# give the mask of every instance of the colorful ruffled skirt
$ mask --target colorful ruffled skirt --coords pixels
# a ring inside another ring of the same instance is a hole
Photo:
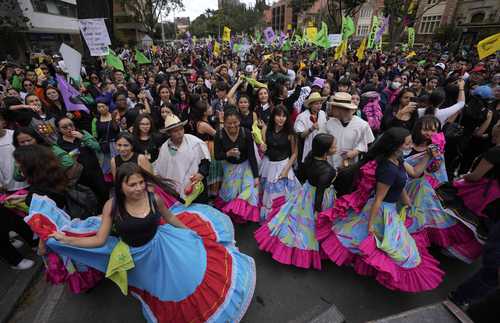
[[[255,283],[255,265],[253,259],[239,252],[234,243],[234,234],[232,224],[228,217],[207,205],[194,204],[188,208],[176,203],[170,209],[190,230],[177,228],[167,224],[159,225],[156,234],[151,241],[142,246],[129,248],[133,263],[133,268],[127,270],[128,291],[141,301],[145,318],[149,322],[237,322],[241,320],[252,299]],[[56,207],[52,200],[35,195],[32,202],[27,223],[42,237],[56,230],[68,231],[75,225],[64,212]],[[110,235],[103,246],[95,248],[82,248],[63,244],[53,239],[47,239],[47,245],[51,250],[102,272],[106,272],[111,253],[120,240]],[[100,219],[95,217],[81,221],[87,232],[80,230],[80,234],[95,234],[100,225]]]
[[[213,204],[224,213],[229,215],[237,223],[243,223],[247,221],[260,222],[259,195],[259,188],[255,186],[255,180],[248,160],[240,164],[234,164],[224,161],[222,163],[224,176],[222,184],[217,198]]]
[[[453,185],[457,190],[457,194],[463,201],[465,206],[477,215],[484,217],[488,216],[484,212],[487,205],[500,198],[500,183],[495,179],[484,178],[477,182],[468,182],[462,179],[454,181]]]
[[[315,226],[316,218],[316,214],[314,210],[314,204],[316,193],[316,187],[312,186],[307,181],[303,186],[302,190],[288,199],[286,203],[271,211],[268,219],[254,234],[258,244],[259,249],[270,252],[275,260],[283,264],[292,265],[302,268],[310,268],[321,269],[321,259],[319,243],[316,237],[316,230]],[[335,199],[335,192],[332,186],[325,190],[323,200],[323,209],[332,207]]]
[[[428,241],[428,244],[434,244],[445,249],[456,257],[470,264],[479,257],[481,253],[481,245],[476,239],[472,231],[463,224],[455,219],[442,205],[436,193],[427,178],[422,177],[407,181],[406,190],[412,203],[412,211],[408,213],[405,223],[409,232],[414,235],[424,233]]]
[[[364,275],[374,275],[377,281],[389,289],[411,292],[418,292],[430,290],[436,288],[442,280],[444,273],[438,267],[438,262],[427,252],[425,239],[420,236],[412,237],[406,228],[404,216],[398,213],[395,203],[383,202],[377,213],[373,223],[374,233],[368,232],[369,215],[374,200],[372,197],[358,215],[351,210],[347,217],[335,221],[332,228],[332,233],[322,245],[331,260],[339,265],[351,264],[357,273]],[[401,214],[407,214],[405,208]]]
[[[294,196],[300,193],[301,185],[294,173],[293,169],[289,170],[287,178],[280,179],[279,176],[290,160],[288,158],[281,161],[270,161],[266,155],[262,161],[259,172],[261,177],[260,181],[261,187],[260,191],[261,195],[261,208],[260,213],[261,221],[265,221],[272,210],[277,208]]]

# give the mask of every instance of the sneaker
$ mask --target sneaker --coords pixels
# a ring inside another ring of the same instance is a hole
[[[13,231],[9,231],[9,239],[12,239],[18,236],[18,235],[17,233]]]
[[[34,266],[35,262],[31,260],[27,259],[22,259],[17,266],[11,266],[12,269],[19,270],[25,270],[29,269]]]
[[[23,241],[16,239],[11,239],[10,242],[13,247],[17,249],[21,248],[24,244]]]

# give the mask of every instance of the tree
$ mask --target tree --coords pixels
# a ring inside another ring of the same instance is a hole
[[[180,10],[184,9],[183,0],[121,0],[122,7],[127,11],[131,12],[137,20],[145,29],[149,35],[153,36],[158,24],[160,16],[167,16],[174,10]]]
[[[2,0],[0,3],[0,32],[26,31],[30,27],[32,27],[31,23],[28,17],[25,16],[17,0]],[[23,10],[27,12],[27,7]]]
[[[389,21],[389,30],[390,47],[393,48],[403,38],[405,27],[419,20],[426,12],[445,1],[446,0],[438,0],[434,3],[425,7],[425,8],[418,13],[418,6],[421,1],[409,0],[384,0],[384,16],[390,16]],[[413,13],[409,15],[408,10],[411,6],[415,6],[413,9]]]

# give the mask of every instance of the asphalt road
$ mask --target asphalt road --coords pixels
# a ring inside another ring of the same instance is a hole
[[[414,294],[390,291],[381,286],[372,278],[359,276],[349,267],[339,267],[325,260],[323,271],[305,270],[279,264],[273,260],[270,255],[259,251],[253,238],[253,232],[258,227],[254,223],[236,226],[236,238],[241,251],[254,257],[257,267],[257,284],[253,301],[243,321],[247,323],[262,322],[305,322],[312,316],[334,304],[346,318],[347,322],[353,323],[376,319],[443,300],[451,289],[460,283],[477,268],[477,264],[467,265],[456,259],[449,258],[441,254],[437,249],[431,252],[441,261],[441,267],[446,273],[445,279],[439,288],[429,292]],[[24,300],[22,305],[11,319],[11,323],[18,322],[57,323],[144,322],[139,302],[132,297],[124,297],[113,283],[106,281],[90,292],[82,295],[72,295],[66,288],[49,285],[41,278]]]

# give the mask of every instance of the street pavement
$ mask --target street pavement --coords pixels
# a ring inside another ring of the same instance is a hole
[[[469,265],[441,254],[438,249],[431,251],[441,263],[441,268],[447,273],[440,287],[430,292],[413,294],[391,291],[381,286],[372,278],[359,276],[349,267],[338,267],[327,260],[323,262],[324,267],[322,271],[301,269],[279,264],[271,258],[270,254],[259,251],[253,237],[253,232],[258,228],[256,224],[236,225],[236,238],[241,251],[255,258],[257,269],[257,284],[253,301],[242,321],[246,323],[263,322],[306,322],[319,313],[334,304],[350,323],[363,322],[380,318],[444,300],[449,291],[465,279],[477,268],[478,264]],[[139,301],[130,296],[126,298],[112,282],[106,281],[88,293],[73,296],[64,286],[50,286],[43,279],[39,279],[27,294],[23,302],[11,319],[11,323],[32,322],[43,323],[47,322],[56,323],[143,322]]]

